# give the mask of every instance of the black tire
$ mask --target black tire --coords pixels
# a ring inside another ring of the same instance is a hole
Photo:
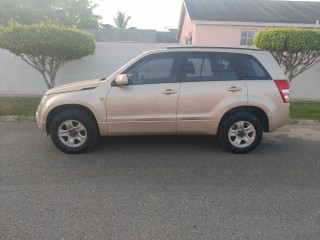
[[[241,154],[249,153],[257,147],[261,141],[263,133],[261,122],[252,114],[248,113],[238,112],[240,113],[235,113],[227,117],[222,123],[218,133],[218,137],[221,145],[232,153]],[[243,126],[243,128],[240,127]]]
[[[95,123],[91,116],[86,113],[79,110],[73,109],[75,110],[67,110],[60,113],[54,118],[50,126],[50,136],[52,141],[57,148],[66,153],[73,154],[82,153],[88,150],[93,147],[96,143],[99,137],[99,132]]]

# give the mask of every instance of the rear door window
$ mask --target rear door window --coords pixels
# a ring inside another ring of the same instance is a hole
[[[186,57],[185,64],[186,64],[185,71],[186,72],[185,77],[185,82],[204,81],[208,81],[231,80],[237,80],[239,79],[234,65],[231,57],[229,54],[219,53],[186,53]]]

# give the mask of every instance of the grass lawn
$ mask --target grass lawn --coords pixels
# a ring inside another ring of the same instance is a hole
[[[301,119],[316,120],[320,120],[320,102],[292,102],[290,106],[290,119]]]
[[[35,116],[38,104],[40,103],[40,98],[32,97],[0,97],[0,116]]]
[[[22,97],[0,97],[0,116],[34,116],[38,105],[40,101],[40,98]],[[320,102],[292,102],[290,109],[290,119],[301,119],[320,120]]]

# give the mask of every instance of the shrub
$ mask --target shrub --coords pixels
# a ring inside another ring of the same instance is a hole
[[[275,58],[280,65],[284,66],[285,70],[285,73],[288,77],[290,81],[295,77],[319,62],[320,50],[320,31],[316,30],[312,30],[297,28],[271,28],[269,29],[263,30],[258,33],[254,40],[254,45],[262,49],[270,52]]]
[[[48,88],[54,87],[56,74],[60,67],[65,63],[79,59],[94,53],[96,47],[94,37],[89,33],[76,29],[78,28],[57,25],[47,24],[24,25],[14,24],[8,25],[10,26],[0,28],[0,48],[6,49],[19,57],[31,66],[40,72]]]

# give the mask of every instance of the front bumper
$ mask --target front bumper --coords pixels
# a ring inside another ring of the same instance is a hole
[[[43,114],[42,113],[40,106],[39,106],[37,111],[36,114],[36,118],[38,127],[43,131],[46,131],[46,122],[41,119],[43,118],[41,118]]]

